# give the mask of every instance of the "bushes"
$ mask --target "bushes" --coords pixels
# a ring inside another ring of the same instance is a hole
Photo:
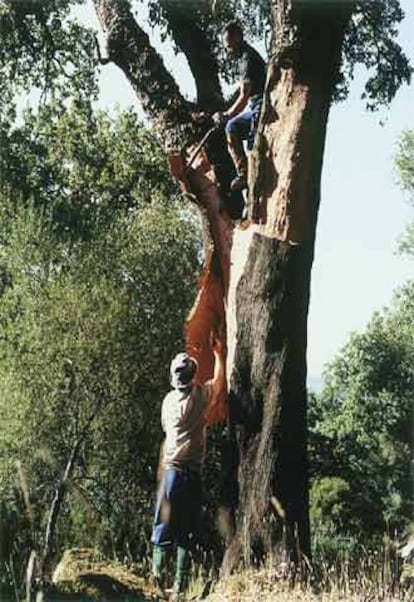
[[[364,538],[403,531],[413,515],[412,482],[410,465],[412,454],[412,425],[413,417],[412,394],[414,386],[414,283],[408,283],[396,296],[390,309],[374,316],[364,333],[353,336],[327,369],[325,377],[326,385],[320,395],[310,397],[310,450],[312,475],[311,512],[315,531],[322,528],[336,534],[343,533]]]
[[[0,258],[4,278],[0,309],[0,464],[1,498],[18,500],[2,507],[2,524],[17,525],[6,534],[15,562],[24,566],[31,548],[41,550],[49,506],[77,438],[83,437],[58,524],[56,552],[68,545],[95,544],[111,555],[139,554],[152,518],[152,501],[161,431],[159,423],[160,404],[168,386],[168,367],[171,356],[183,346],[183,324],[192,301],[198,274],[200,250],[198,231],[188,207],[169,198],[161,198],[171,185],[162,187],[169,177],[159,149],[137,125],[129,114],[103,128],[108,135],[100,144],[115,145],[109,134],[111,127],[119,135],[117,144],[135,143],[136,150],[142,145],[153,155],[154,170],[150,177],[147,172],[149,154],[142,163],[135,163],[132,151],[113,185],[112,196],[102,197],[101,183],[90,180],[88,194],[96,199],[85,214],[83,205],[69,225],[55,209],[69,203],[74,213],[78,212],[71,200],[79,182],[68,173],[62,183],[61,196],[30,198],[22,188],[13,197],[11,183],[0,198],[0,212],[5,222]],[[126,207],[116,189],[130,186],[129,177],[142,167],[147,187],[140,190],[138,173],[133,179],[133,192]],[[28,525],[17,466],[20,461],[33,512],[32,523]],[[10,549],[2,551],[1,563],[9,562]],[[28,158],[23,144],[21,162]],[[62,136],[70,137],[70,131],[64,127]],[[60,131],[58,122],[50,131]],[[150,196],[151,176],[155,182]]]

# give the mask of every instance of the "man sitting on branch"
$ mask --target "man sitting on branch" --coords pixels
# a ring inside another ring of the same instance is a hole
[[[231,22],[223,29],[223,42],[228,54],[237,61],[237,67],[239,75],[239,84],[238,95],[235,101],[226,111],[215,113],[213,117],[216,124],[225,123],[225,130],[229,152],[236,167],[237,177],[231,182],[231,189],[236,192],[247,188],[247,157],[242,143],[246,139],[248,151],[252,149],[260,115],[266,78],[266,65],[259,53],[244,40],[242,27],[237,22]]]

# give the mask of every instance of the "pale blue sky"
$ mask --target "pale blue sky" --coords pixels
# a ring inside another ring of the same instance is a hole
[[[390,109],[375,113],[368,113],[359,97],[362,79],[359,75],[355,81],[348,101],[332,107],[329,123],[322,181],[322,192],[313,275],[309,327],[308,366],[310,384],[321,374],[323,367],[346,342],[351,332],[362,330],[374,312],[389,304],[394,290],[407,279],[414,276],[414,263],[396,252],[398,238],[413,214],[398,186],[394,163],[397,141],[403,130],[414,127],[414,87],[405,87],[399,92]],[[113,64],[103,68],[100,83],[100,104],[109,108],[118,103],[122,106],[134,105],[142,116],[140,107],[123,74]],[[162,47],[166,64],[177,78],[184,92],[191,96],[194,92],[194,86],[184,59],[175,56],[169,47],[152,36],[158,48]],[[411,0],[400,0],[407,17],[400,28],[400,42],[414,65],[414,7]],[[77,10],[78,15],[92,25],[98,27],[91,4]]]

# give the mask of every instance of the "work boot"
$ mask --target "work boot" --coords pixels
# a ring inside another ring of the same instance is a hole
[[[188,553],[186,548],[177,545],[176,563],[176,567],[174,583],[173,590],[173,600],[180,600],[187,584],[187,577]]]
[[[151,584],[155,591],[154,593],[159,597],[164,597],[163,580],[163,570],[166,562],[167,550],[165,546],[154,545],[153,551],[152,568]]]
[[[234,192],[241,191],[247,189],[247,177],[246,175],[242,173],[235,177],[232,181],[230,185],[231,190]]]

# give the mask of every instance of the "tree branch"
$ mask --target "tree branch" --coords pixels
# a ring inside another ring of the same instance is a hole
[[[58,516],[66,493],[68,485],[78,457],[79,450],[89,430],[91,424],[100,410],[101,404],[99,401],[94,410],[88,418],[80,434],[72,446],[64,472],[60,481],[55,490],[55,493],[50,507],[46,530],[41,566],[41,585],[44,585],[47,564],[51,556],[53,543]]]
[[[107,39],[109,58],[123,71],[130,82],[140,101],[145,112],[165,141],[168,150],[179,149],[194,138],[194,126],[191,116],[191,106],[181,94],[177,84],[166,68],[161,58],[151,45],[148,36],[137,23],[132,14],[127,0],[94,0],[95,9],[104,33]]]
[[[195,20],[194,11],[189,11],[187,6],[174,0],[160,0],[160,5],[167,20],[169,29],[175,43],[185,55],[195,80],[197,92],[197,105],[202,109],[212,111],[218,110],[223,107],[224,102],[219,77],[219,69],[212,44],[205,32]]]

